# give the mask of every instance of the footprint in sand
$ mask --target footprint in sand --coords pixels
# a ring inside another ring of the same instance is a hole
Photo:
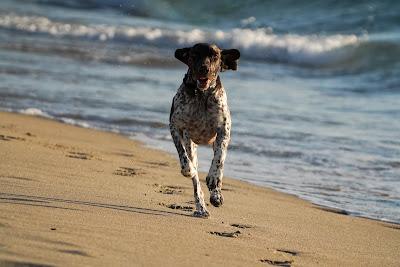
[[[233,224],[229,224],[232,226],[238,228],[245,229],[249,228],[253,228],[253,226],[244,224],[234,223]]]
[[[300,253],[297,251],[282,249],[276,249],[277,252],[281,252],[286,254],[290,254],[292,256],[296,256]]]
[[[138,174],[138,169],[126,167],[120,167],[112,174],[123,176],[128,176],[132,177]]]
[[[11,141],[16,140],[21,141],[25,141],[25,138],[11,136],[5,135],[0,135],[0,141]]]
[[[164,194],[182,194],[184,190],[183,191],[184,187],[178,186],[172,186],[164,185],[154,184],[153,186],[157,187],[156,193],[157,192]]]
[[[264,263],[268,263],[268,264],[276,266],[291,267],[294,261],[292,260],[278,260],[264,259],[259,260]],[[280,253],[284,255],[284,257],[290,256],[289,257],[297,256],[300,253],[297,251],[285,249],[275,249],[274,253]]]
[[[111,154],[124,157],[130,158],[134,157],[134,154],[125,152],[113,152],[115,153],[111,153]]]
[[[93,155],[87,153],[81,152],[77,152],[71,151],[65,156],[67,157],[79,159],[85,160],[89,160],[93,158]]]
[[[291,267],[291,264],[294,262],[290,260],[277,260],[261,259],[263,260],[259,260],[263,263],[267,263],[271,265],[285,267]]]
[[[26,262],[18,261],[14,261],[4,260],[6,261],[1,261],[0,264],[2,266],[6,266],[23,267],[25,266],[30,267],[54,267],[54,265],[49,265],[40,263]]]
[[[161,206],[163,206],[167,207],[171,209],[175,209],[179,210],[186,211],[190,212],[194,210],[194,208],[190,206],[181,205],[177,204],[173,203],[175,204],[170,204],[160,203]]]
[[[210,234],[219,236],[224,237],[235,238],[239,237],[240,234],[243,234],[239,231],[231,232],[224,232],[212,231],[214,232],[209,232]]]

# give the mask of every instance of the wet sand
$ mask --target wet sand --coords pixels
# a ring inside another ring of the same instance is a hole
[[[251,266],[400,266],[400,229],[398,225],[349,216],[339,211],[322,208],[292,196],[228,178],[224,179],[224,206],[220,208],[208,207],[212,217],[205,219],[192,217],[194,206],[191,180],[180,175],[177,157],[173,155],[147,148],[142,144],[116,134],[76,127],[37,117],[0,112],[0,266],[69,266]],[[202,173],[202,188],[206,190]]]

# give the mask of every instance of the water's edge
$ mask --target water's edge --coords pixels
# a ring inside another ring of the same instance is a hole
[[[306,201],[314,205],[314,207],[323,211],[328,212],[337,213],[335,214],[350,216],[360,218],[367,219],[379,222],[387,223],[396,225],[400,225],[400,223],[395,221],[389,220],[383,220],[376,218],[357,214],[348,210],[332,206],[324,205],[312,200],[305,198],[300,195],[289,192],[263,184],[238,178],[239,177],[229,176],[229,178],[233,179],[250,184],[256,186],[270,189],[280,193],[296,197],[304,201]],[[64,121],[64,120],[49,116],[45,113],[41,114],[27,114],[22,111],[14,111],[0,108],[0,112],[11,113],[20,115],[25,116],[32,116],[37,117],[42,119],[46,119],[70,125],[77,127],[89,129],[101,132],[113,133],[122,136],[139,143],[145,147],[157,150],[164,153],[170,154],[171,156],[175,156],[175,154],[170,152],[171,151],[164,150],[159,147],[153,146],[151,144],[131,135],[126,134],[122,132],[117,132],[110,130],[95,127],[85,124],[75,123],[71,121]]]

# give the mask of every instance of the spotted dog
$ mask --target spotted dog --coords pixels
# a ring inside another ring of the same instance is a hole
[[[209,213],[206,208],[204,197],[199,181],[198,170],[197,146],[213,144],[214,155],[210,169],[206,178],[207,185],[210,192],[210,203],[217,207],[221,206],[224,200],[221,192],[224,162],[226,157],[228,144],[230,140],[231,122],[230,112],[228,107],[226,94],[218,73],[225,70],[236,70],[240,54],[238,50],[232,49],[223,50],[214,45],[200,43],[188,48],[176,49],[175,57],[187,65],[188,69],[182,83],[173,99],[170,115],[170,131],[179,156],[182,176],[192,178],[196,208],[193,216],[200,217],[208,217]]]

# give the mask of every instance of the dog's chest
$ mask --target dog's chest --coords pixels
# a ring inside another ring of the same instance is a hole
[[[173,122],[179,128],[187,131],[190,135],[191,139],[197,143],[210,143],[216,134],[217,128],[223,125],[229,117],[229,112],[222,103],[221,99],[217,99],[212,95],[209,96],[205,95],[198,95],[189,97],[182,95],[176,99],[178,102],[173,117]]]
[[[222,117],[222,110],[219,110],[218,102],[214,100],[210,97],[198,96],[194,96],[193,98],[187,99],[179,105],[180,112],[178,112],[178,116],[176,118],[177,122],[186,128],[193,128],[193,131],[195,128],[202,129],[209,129],[217,127]]]

